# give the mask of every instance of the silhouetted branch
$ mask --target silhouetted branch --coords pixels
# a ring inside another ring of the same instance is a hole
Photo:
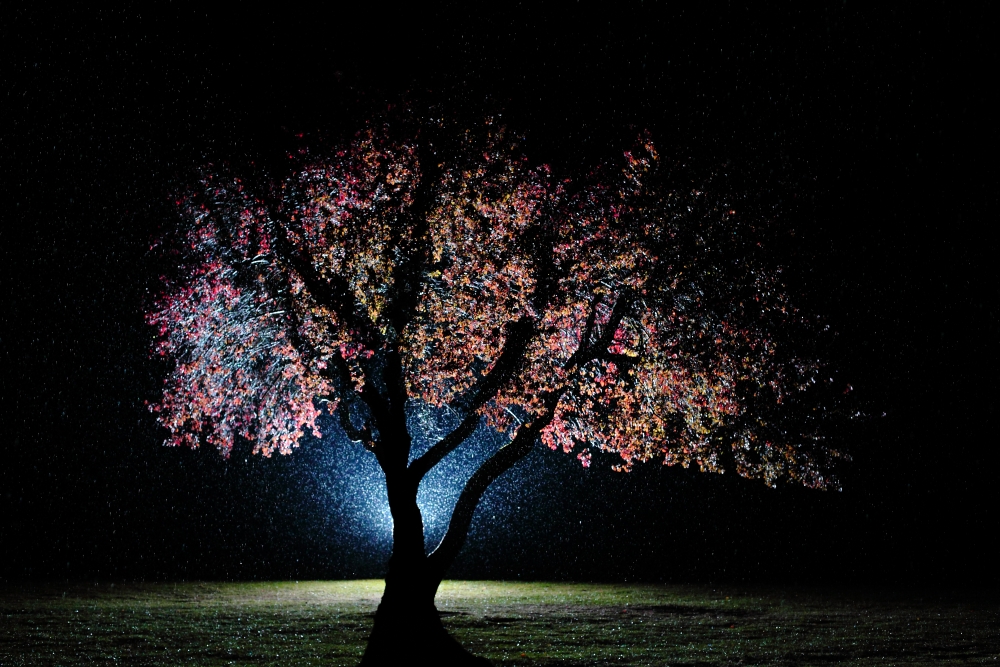
[[[298,252],[288,237],[289,223],[274,206],[268,206],[268,214],[275,227],[273,237],[278,257],[297,273],[317,303],[330,308],[335,313],[342,324],[356,332],[361,344],[369,350],[379,349],[383,344],[383,337],[355,298],[349,285],[343,277],[335,275],[325,279],[320,278],[310,261]]]
[[[481,465],[466,484],[455,507],[447,532],[439,545],[428,558],[428,570],[436,582],[440,580],[464,544],[476,508],[482,496],[491,484],[530,452],[541,431],[551,422],[562,392],[554,392],[547,396],[544,402],[544,413],[533,421],[520,427],[511,442],[503,446]]]
[[[472,392],[459,401],[459,407],[467,413],[461,424],[449,434],[435,444],[423,455],[410,464],[411,473],[417,482],[431,469],[475,431],[480,419],[478,409],[494,397],[500,388],[518,369],[528,342],[534,333],[534,322],[529,318],[523,317],[517,321],[508,325],[503,349],[492,369],[478,382]]]
[[[571,370],[586,363],[591,360],[605,355],[623,318],[632,304],[632,298],[630,293],[627,289],[618,298],[607,323],[604,327],[599,338],[592,345],[588,340],[592,333],[596,311],[600,301],[596,299],[588,318],[585,332],[581,337],[580,347],[568,358],[563,367],[567,370]]]

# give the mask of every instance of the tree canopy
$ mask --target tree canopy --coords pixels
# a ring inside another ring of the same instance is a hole
[[[290,453],[308,432],[320,437],[321,414],[333,415],[347,435],[381,457],[399,446],[398,409],[418,403],[456,411],[464,418],[458,428],[409,465],[418,478],[468,437],[482,421],[500,432],[576,455],[584,466],[604,458],[623,471],[647,461],[742,475],[773,485],[784,479],[815,488],[838,487],[830,465],[844,454],[824,440],[821,363],[796,344],[819,326],[795,307],[780,280],[780,270],[762,260],[754,233],[761,220],[737,193],[727,192],[717,174],[697,176],[682,163],[662,157],[647,134],[620,157],[569,178],[528,162],[517,135],[492,118],[461,132],[430,120],[409,132],[376,121],[340,145],[290,156],[288,176],[246,180],[229,168],[205,167],[197,183],[177,197],[181,223],[172,249],[179,267],[147,318],[158,330],[157,352],[175,362],[155,410],[171,445],[213,444],[227,455],[242,437],[260,454]]]

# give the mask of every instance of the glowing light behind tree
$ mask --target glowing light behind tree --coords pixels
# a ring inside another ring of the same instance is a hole
[[[227,456],[241,437],[261,454],[290,453],[307,431],[319,437],[323,410],[336,417],[343,433],[372,452],[384,476],[393,534],[386,586],[362,664],[398,664],[401,645],[424,645],[459,665],[476,661],[445,632],[433,602],[438,586],[463,546],[485,491],[541,442],[590,466],[596,452],[613,457],[620,472],[649,460],[714,472],[732,471],[774,485],[783,478],[816,488],[836,487],[830,463],[841,454],[823,441],[824,404],[815,400],[820,365],[790,343],[815,328],[787,301],[775,270],[754,258],[753,212],[744,217],[724,193],[707,196],[711,183],[693,182],[682,166],[661,159],[646,136],[618,164],[605,164],[574,180],[528,164],[514,135],[492,121],[465,131],[410,115],[408,132],[374,123],[345,145],[317,157],[301,156],[289,178],[247,184],[224,170],[206,169],[197,187],[178,199],[182,220],[176,244],[178,271],[148,318],[160,333],[157,351],[175,362],[156,410],[172,445],[213,444]],[[474,453],[483,424],[504,443],[478,460],[454,502],[439,478],[451,465],[439,465],[454,452]],[[428,554],[426,510],[436,533],[442,502],[454,503],[444,536]]]

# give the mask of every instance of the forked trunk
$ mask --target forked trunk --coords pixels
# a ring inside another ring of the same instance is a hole
[[[385,474],[390,509],[393,519],[393,552],[389,563],[384,594],[377,611],[373,630],[361,663],[362,667],[431,664],[449,666],[484,666],[490,663],[467,652],[444,629],[434,603],[434,598],[441,580],[465,541],[476,506],[490,484],[525,456],[531,449],[539,431],[549,423],[558,395],[546,399],[549,409],[547,416],[536,419],[533,426],[519,429],[513,440],[493,454],[468,480],[457,502],[447,531],[441,543],[430,557],[425,553],[423,524],[416,498],[420,477],[407,467],[405,458],[394,461],[384,454],[378,460]],[[423,469],[419,461],[413,466],[418,470]]]
[[[416,501],[416,487],[406,475],[387,472],[386,481],[393,521],[393,553],[390,559],[383,596],[375,615],[374,626],[361,662],[362,667],[394,667],[413,664],[430,664],[446,666],[489,666],[488,660],[473,656],[448,634],[441,622],[434,600],[441,578],[441,573],[431,568],[425,551],[422,519]]]

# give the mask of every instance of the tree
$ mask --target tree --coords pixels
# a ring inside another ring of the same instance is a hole
[[[393,651],[421,646],[454,663],[475,662],[443,629],[434,606],[435,591],[464,542],[478,501],[489,485],[540,443],[590,464],[593,456],[613,459],[621,472],[647,460],[760,479],[772,486],[783,479],[818,488],[837,486],[828,470],[841,454],[824,441],[812,389],[821,386],[818,361],[796,354],[793,341],[813,325],[787,299],[775,269],[767,269],[754,240],[755,215],[747,202],[659,155],[645,135],[619,162],[603,164],[576,179],[557,178],[547,166],[531,167],[519,148],[519,138],[490,119],[470,130],[457,131],[441,121],[371,124],[337,149],[293,158],[289,176],[251,181],[211,167],[177,201],[181,221],[170,249],[178,270],[147,317],[158,330],[158,353],[174,361],[161,401],[153,407],[172,445],[212,444],[227,456],[238,439],[250,441],[256,454],[291,453],[307,431],[320,437],[321,415],[332,415],[346,435],[372,452],[384,472],[394,529],[386,583],[363,664],[395,664]],[[423,476],[484,423],[508,439],[467,481],[441,543],[428,555],[416,493]],[[425,407],[452,409],[462,416],[458,426],[417,458],[412,456],[408,412]]]

